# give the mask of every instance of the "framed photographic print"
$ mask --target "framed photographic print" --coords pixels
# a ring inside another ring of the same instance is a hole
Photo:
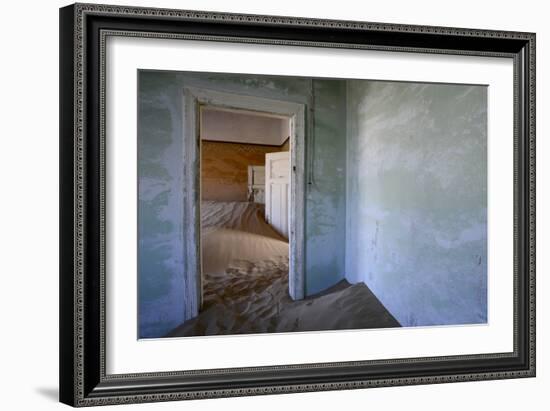
[[[60,184],[61,188],[60,347],[60,401],[80,406],[527,377],[535,376],[535,35],[531,33],[82,4],[60,9]]]

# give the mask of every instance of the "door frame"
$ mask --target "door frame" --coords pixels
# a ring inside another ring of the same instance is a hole
[[[183,90],[183,115],[184,179],[183,183],[184,197],[184,220],[185,268],[184,296],[185,312],[189,316],[186,320],[197,316],[202,303],[202,286],[200,210],[200,107],[205,105],[228,109],[245,110],[265,114],[285,117],[290,120],[290,147],[291,169],[289,255],[289,294],[293,300],[304,299],[305,291],[305,171],[306,113],[305,104],[288,101],[186,86]]]

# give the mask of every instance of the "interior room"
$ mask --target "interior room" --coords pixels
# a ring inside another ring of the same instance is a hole
[[[291,120],[275,114],[225,108],[205,105],[200,107],[199,136],[200,140],[201,290],[201,307],[198,314],[170,332],[168,336],[215,335],[266,332],[283,332],[346,328],[390,327],[400,325],[362,283],[353,287],[345,279],[315,295],[296,301],[289,295],[289,255],[290,211],[293,206],[290,188],[290,144]]]
[[[140,300],[139,338],[250,333],[469,324],[487,323],[487,91],[485,86],[205,73],[140,71],[139,90],[141,95],[139,141],[148,156],[139,162],[140,257]],[[189,149],[185,145],[186,121],[181,92],[185,89],[217,91],[238,96],[287,102],[304,107],[304,163],[293,162],[301,147],[291,145],[296,118],[205,104],[200,107],[200,295],[189,294],[193,280],[186,265],[186,231],[188,227],[184,204],[192,193],[186,190]],[[292,298],[292,236],[298,220],[303,226],[303,297]],[[290,156],[288,183],[281,183],[275,200],[269,199],[269,156]],[[303,192],[297,196],[292,189],[293,174],[303,172]],[[196,297],[200,301],[198,313],[189,311],[184,303]],[[271,215],[267,208],[278,202]],[[304,213],[295,215],[300,204]]]

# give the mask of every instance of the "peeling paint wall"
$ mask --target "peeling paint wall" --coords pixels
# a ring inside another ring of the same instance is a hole
[[[487,321],[487,91],[485,86],[477,86],[350,81],[348,85],[347,119],[348,135],[346,275],[350,282],[364,282],[403,326],[483,323]]]
[[[183,87],[195,87],[289,101],[306,104],[308,111],[306,143],[306,182],[311,180],[313,184],[307,185],[306,202],[306,295],[330,287],[344,276],[345,236],[345,175],[346,151],[345,82],[337,80],[312,80],[306,78],[224,74],[139,71],[138,143],[139,147],[138,168],[139,184],[138,191],[139,325],[139,337],[160,337],[182,322],[184,315],[183,292],[185,288],[183,206],[184,201],[183,178],[183,143],[182,93]]]

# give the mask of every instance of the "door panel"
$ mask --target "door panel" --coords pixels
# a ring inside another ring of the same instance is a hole
[[[279,152],[277,153],[270,153],[266,154],[265,177],[266,192],[265,205],[267,221],[282,235],[288,239],[289,233],[289,223],[290,180],[290,152]]]

